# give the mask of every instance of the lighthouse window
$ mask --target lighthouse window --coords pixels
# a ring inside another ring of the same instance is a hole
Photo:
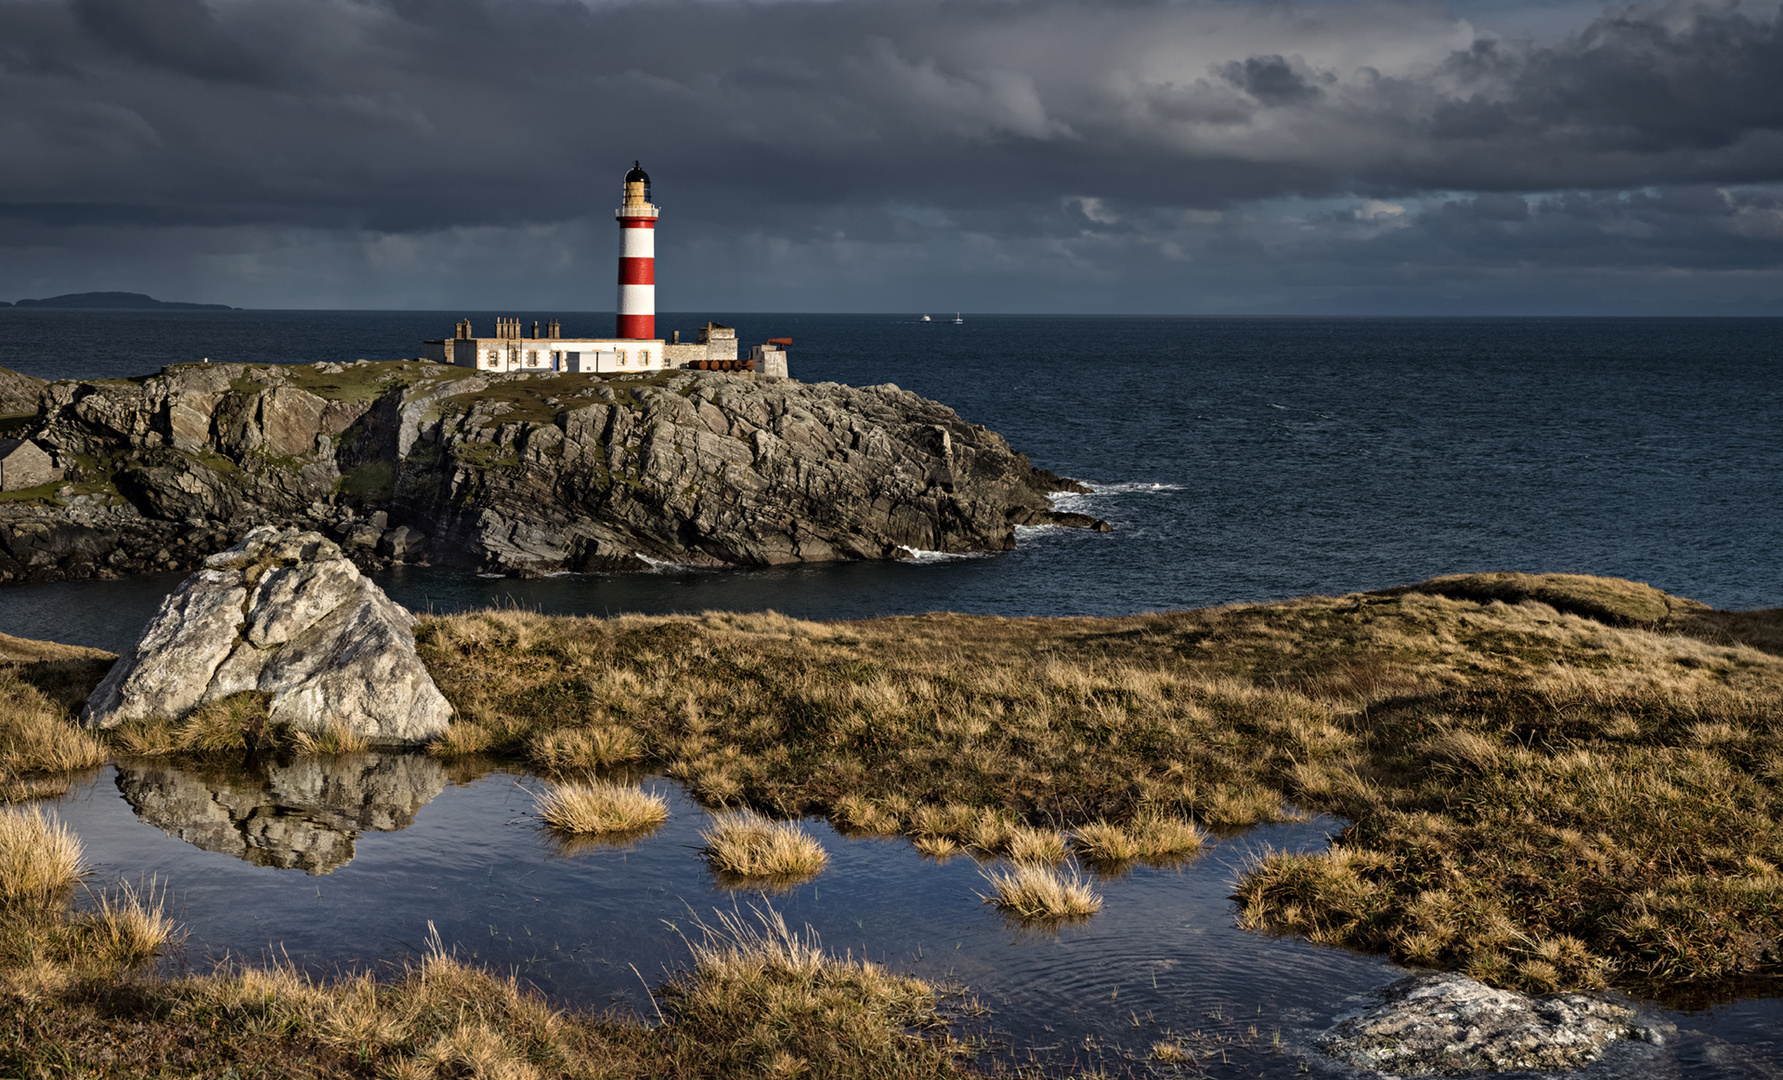
[[[627,360],[627,353],[624,349],[617,352],[617,363],[621,366],[625,365]]]

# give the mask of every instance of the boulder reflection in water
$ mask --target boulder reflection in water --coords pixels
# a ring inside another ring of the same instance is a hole
[[[363,831],[398,831],[411,825],[417,812],[443,790],[447,778],[438,763],[425,755],[362,753],[268,763],[257,769],[139,759],[118,762],[117,785],[139,818],[201,849],[233,855],[255,865],[300,870],[312,875],[328,874],[352,861],[356,836]]]

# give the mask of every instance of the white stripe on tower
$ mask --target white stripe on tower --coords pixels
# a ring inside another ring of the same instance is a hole
[[[654,339],[655,286],[654,271],[654,232],[659,209],[650,202],[650,180],[635,161],[634,168],[625,177],[623,205],[615,215],[621,226],[621,244],[618,280],[617,337],[624,339]]]

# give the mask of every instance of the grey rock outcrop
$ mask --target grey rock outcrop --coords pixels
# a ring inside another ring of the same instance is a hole
[[[1395,1076],[1458,1076],[1482,1073],[1569,1070],[1584,1067],[1599,1059],[1610,1045],[1620,1039],[1656,1040],[1659,1036],[1635,1024],[1635,1009],[1591,995],[1565,994],[1536,997],[1495,989],[1458,974],[1408,976],[1376,992],[1362,1009],[1344,1018],[1314,1041],[1323,1051],[1352,1066]]]
[[[37,412],[43,390],[48,385],[44,380],[22,374],[6,368],[0,368],[0,416],[11,416]]]
[[[87,701],[81,721],[88,727],[109,728],[130,720],[182,716],[205,703],[249,690],[268,693],[270,722],[298,731],[320,732],[343,727],[378,745],[420,744],[444,732],[452,710],[415,654],[412,615],[387,597],[333,543],[317,533],[261,527],[208,563],[165,599],[134,648],[122,656]]]
[[[331,533],[362,563],[423,559],[487,573],[642,570],[665,563],[709,567],[904,557],[911,549],[955,552],[1010,549],[1018,524],[1106,527],[1089,516],[1055,513],[1048,492],[1085,489],[1034,466],[999,435],[893,385],[862,388],[713,372],[676,372],[646,377],[491,375],[429,362],[341,365],[176,365],[144,380],[46,383],[27,436],[77,467],[52,503],[0,504],[0,581],[106,576],[160,569],[190,570],[258,524],[274,523]],[[405,526],[429,543],[378,542]]]
[[[160,760],[120,762],[117,775],[118,788],[141,819],[203,850],[228,854],[256,865],[300,870],[313,875],[328,874],[351,861],[360,832],[397,831],[410,826],[419,810],[443,790],[446,778],[439,764],[423,754],[360,754],[303,758],[257,771],[198,769]]]

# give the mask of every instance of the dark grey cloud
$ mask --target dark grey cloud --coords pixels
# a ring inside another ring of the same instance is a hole
[[[1294,68],[1290,62],[1280,55],[1252,56],[1241,62],[1233,61],[1222,66],[1219,71],[1226,79],[1264,105],[1285,105],[1306,103],[1324,96],[1319,86]]]
[[[1393,264],[1464,284],[1515,271],[1783,274],[1776,187],[1783,182],[1783,30],[1775,11],[1702,4],[1606,11],[1577,34],[1538,41],[1485,36],[1450,10],[1389,0],[1306,7],[1150,0],[888,0],[583,3],[546,0],[0,0],[0,251],[0,295],[134,282],[74,280],[99,268],[140,275],[159,258],[232,303],[460,303],[480,289],[552,291],[566,275],[584,295],[606,277],[616,179],[633,157],[646,160],[669,212],[663,235],[693,299],[784,307],[858,306],[948,281],[973,295],[1162,309],[1244,305],[1237,286],[1260,295],[1340,283]]]
[[[204,80],[251,83],[272,81],[273,60],[277,54],[272,42],[248,40],[226,31],[204,0],[70,0],[69,8],[79,28],[117,54],[135,62]]]

